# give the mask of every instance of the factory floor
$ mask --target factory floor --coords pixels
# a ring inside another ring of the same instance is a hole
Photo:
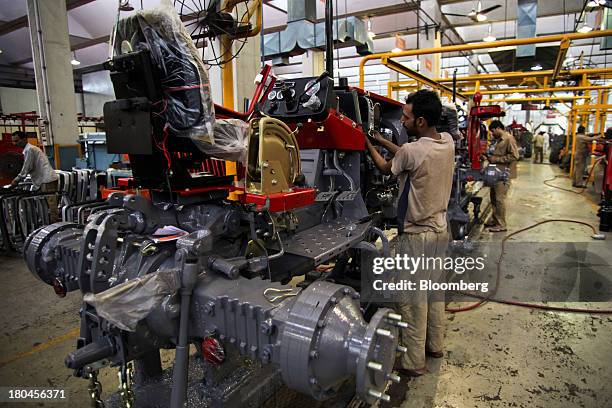
[[[393,401],[382,406],[421,407],[612,407],[612,388],[608,385],[612,374],[612,315],[554,313],[490,303],[473,311],[448,315],[446,338],[446,357],[438,360],[428,360],[429,374],[415,380],[407,380],[389,389]],[[64,356],[74,348],[74,339],[78,331],[78,310],[80,301],[78,293],[71,293],[64,299],[58,299],[49,286],[35,280],[20,257],[1,255],[0,260],[1,285],[0,293],[0,386],[65,389],[67,398],[66,402],[28,404],[29,406],[62,407],[89,407],[86,381],[75,378],[63,363]],[[597,194],[588,193],[579,196],[544,186],[541,181],[558,173],[558,167],[520,162],[519,177],[515,180],[508,199],[508,226],[511,231],[547,218],[559,217],[580,219],[596,224]],[[519,241],[538,242],[589,241],[590,231],[579,225],[547,224],[516,237]],[[99,377],[103,390],[103,397],[117,390],[117,378],[115,369],[103,369]],[[481,232],[479,240],[500,241],[503,235]],[[165,368],[170,364],[174,352],[164,352],[161,357]],[[559,178],[555,183],[568,186],[569,180]]]
[[[475,310],[447,315],[446,342],[446,356],[442,359],[427,359],[429,374],[393,386],[388,392],[393,400],[380,406],[409,408],[564,407],[600,408],[612,406],[612,389],[609,382],[612,375],[612,314],[577,314],[545,311],[494,303],[487,303]],[[507,219],[509,233],[546,219],[562,218],[586,221],[597,227],[598,196],[592,187],[581,196],[546,186],[541,182],[561,173],[557,166],[520,161],[518,168],[518,177],[512,183],[507,202]],[[537,243],[591,242],[591,229],[576,224],[548,223],[512,237],[512,241]],[[568,306],[578,308],[612,309],[612,294],[609,281],[605,281],[607,302],[554,303],[555,306]],[[500,242],[505,234],[480,231],[474,239],[480,241]],[[526,256],[508,243],[504,263]],[[558,178],[550,184],[571,188],[569,179]],[[502,275],[511,273],[508,266]],[[564,273],[563,268],[559,268],[555,273]],[[607,234],[607,240],[612,239],[612,234]],[[609,269],[611,259],[606,260]],[[452,306],[466,306],[457,303]]]

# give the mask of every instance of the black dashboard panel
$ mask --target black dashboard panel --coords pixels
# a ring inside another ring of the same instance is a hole
[[[291,123],[300,122],[304,122],[311,118],[314,121],[320,121],[327,117],[329,108],[335,108],[337,104],[333,89],[333,80],[327,77],[323,77],[320,81],[316,82],[319,77],[308,77],[304,78],[298,78],[290,80],[278,81],[268,95],[261,109],[264,114]]]

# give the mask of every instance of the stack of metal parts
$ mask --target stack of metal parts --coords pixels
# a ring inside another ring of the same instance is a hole
[[[40,227],[50,223],[49,212],[49,207],[46,199],[47,193],[39,193],[22,190],[8,190],[10,191],[0,193],[0,227],[1,231],[0,238],[0,249],[21,252],[26,238],[29,234]]]
[[[64,171],[58,170],[55,172],[59,175],[58,186],[58,190],[62,196],[62,206],[65,205],[83,202],[96,199],[98,195],[98,185],[95,171],[90,169],[74,169],[71,171]]]
[[[0,250],[21,252],[27,237],[34,231],[51,223],[51,212],[47,198],[54,195],[60,198],[61,215],[64,220],[75,220],[80,219],[84,221],[91,210],[83,211],[79,205],[97,203],[98,187],[95,171],[85,170],[76,169],[72,171],[57,171],[59,176],[57,192],[44,193],[32,190],[31,182],[21,183],[17,189],[0,191]]]
[[[89,169],[73,169],[73,171],[58,171],[59,179],[59,188],[62,192],[61,213],[62,220],[81,224],[85,224],[88,216],[97,211],[114,207],[106,201],[98,198],[98,184],[96,171]]]

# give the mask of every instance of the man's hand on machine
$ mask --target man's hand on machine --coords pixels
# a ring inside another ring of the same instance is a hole
[[[13,189],[17,186],[19,182],[18,179],[14,179],[10,184],[6,185],[3,186],[3,188],[8,190]]]
[[[368,139],[372,142],[376,144],[381,144],[381,140],[384,140],[384,137],[377,131],[373,131],[368,133]]]

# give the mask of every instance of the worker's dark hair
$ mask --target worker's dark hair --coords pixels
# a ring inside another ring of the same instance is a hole
[[[21,131],[16,131],[11,135],[16,136],[20,139],[27,139],[27,134],[25,132]]]
[[[585,128],[583,125],[580,125],[577,130],[577,133],[584,133],[586,129]]]
[[[415,118],[422,117],[427,121],[428,127],[434,127],[439,123],[442,112],[442,105],[439,97],[436,92],[429,90],[420,90],[410,94],[405,98],[405,104],[412,104],[412,111]]]
[[[543,131],[539,131],[538,134],[543,134],[546,132]]]
[[[499,128],[503,130],[505,128],[503,124],[500,120],[494,120],[490,123],[489,128],[489,130],[492,131]]]

